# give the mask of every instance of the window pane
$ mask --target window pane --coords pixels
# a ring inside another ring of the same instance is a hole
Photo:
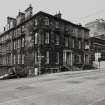
[[[49,51],[47,51],[46,54],[46,64],[49,64]]]
[[[24,47],[24,37],[22,40],[22,47]]]
[[[16,64],[16,55],[14,55],[14,64]]]
[[[49,44],[49,32],[46,32],[45,37],[45,43],[48,44]]]
[[[45,19],[45,25],[49,25],[49,18],[47,16]]]
[[[35,52],[35,64],[38,64],[38,54],[39,53]]]
[[[20,54],[18,54],[18,64],[20,64]]]
[[[59,45],[60,41],[59,35],[56,35],[56,45]]]
[[[69,38],[67,37],[65,37],[65,47],[68,47],[69,43]]]
[[[24,64],[24,54],[22,54],[22,64]]]
[[[39,20],[35,19],[35,26],[38,25],[38,21]]]
[[[38,44],[38,33],[35,33],[35,44]]]

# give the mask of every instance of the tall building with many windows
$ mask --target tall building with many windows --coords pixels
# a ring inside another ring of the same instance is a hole
[[[55,15],[51,15],[47,13],[41,11],[37,13],[34,15],[32,15],[32,10],[33,8],[31,6],[26,9],[24,13],[20,12],[19,12],[17,17],[16,18],[16,19],[8,17],[8,22],[5,28],[4,27],[4,31],[0,36],[0,63],[2,67],[8,67],[6,68],[16,67],[20,66],[26,70],[28,74],[32,74],[34,75],[37,71],[40,73],[46,73],[57,72],[62,70],[62,67],[68,68],[68,69],[73,66],[81,67],[85,65],[90,65],[90,58],[89,43],[88,39],[89,35],[89,30],[86,28],[76,24],[70,22],[66,20],[62,19],[61,13],[59,13]]]

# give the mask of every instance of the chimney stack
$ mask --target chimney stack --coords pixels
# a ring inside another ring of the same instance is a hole
[[[18,16],[16,17],[17,21],[17,25],[23,22],[25,18],[25,15],[22,11],[21,13],[19,9]]]
[[[33,8],[31,4],[29,6],[25,11],[25,18],[28,19],[31,17],[32,17],[33,12]]]
[[[62,15],[60,11],[58,12],[60,13],[56,13],[55,17],[60,18],[62,18]]]

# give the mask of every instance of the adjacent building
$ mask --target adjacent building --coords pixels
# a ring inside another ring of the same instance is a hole
[[[0,36],[0,63],[1,67],[5,67],[10,68],[14,67],[14,68],[18,67],[18,66],[23,68],[30,75],[34,75],[38,72],[39,74],[43,73],[60,72],[62,69],[62,67],[65,67],[69,69],[73,66],[80,67],[87,66],[91,64],[90,57],[89,42],[88,37],[89,39],[89,29],[85,28],[80,25],[75,24],[63,19],[62,20],[62,15],[59,11],[59,13],[55,15],[51,15],[47,13],[41,11],[33,15],[32,12],[33,9],[31,5],[25,10],[24,14],[23,12],[19,12],[15,20],[15,18],[8,17],[7,20],[7,24],[5,28],[4,26],[4,31]]]
[[[105,35],[105,20],[103,19],[96,19],[96,20],[89,22],[85,25],[89,30],[90,28],[90,31],[89,36],[92,37],[100,35],[104,35],[103,34]]]
[[[89,37],[90,44],[91,58],[92,63],[93,61],[93,66],[97,68],[105,68],[104,64],[105,62],[105,20],[103,19],[97,19],[94,21],[90,22],[85,25],[89,30],[90,28],[90,35],[89,33],[90,39]]]
[[[90,46],[91,56],[91,60],[93,64],[94,67],[97,68],[105,68],[105,64],[104,66],[105,62],[105,35],[98,35],[100,36],[92,37],[89,38],[90,42]]]

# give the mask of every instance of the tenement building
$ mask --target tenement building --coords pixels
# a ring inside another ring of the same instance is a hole
[[[37,72],[40,74],[44,73],[59,72],[61,71],[63,67],[68,68],[66,69],[71,70],[71,67],[75,66],[76,67],[81,67],[90,65],[90,59],[89,40],[88,42],[89,34],[89,30],[86,28],[76,24],[70,22],[66,20],[62,19],[62,16],[60,12],[59,13],[55,15],[51,15],[47,13],[41,11],[37,13],[34,16],[32,13],[33,8],[30,6],[25,10],[24,14],[23,12],[19,12],[17,17],[15,18],[8,17],[7,20],[7,24],[4,28],[4,32],[0,35],[0,63],[1,67],[14,68],[20,67],[24,69],[27,73],[27,74],[32,75],[37,74]]]

